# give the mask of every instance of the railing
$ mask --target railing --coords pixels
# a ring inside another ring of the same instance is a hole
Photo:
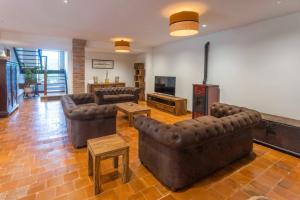
[[[48,80],[47,75],[48,77],[47,72],[48,58],[47,56],[44,56],[40,58],[43,59],[44,58],[45,59],[44,74],[44,94],[46,97],[47,93],[47,82]]]

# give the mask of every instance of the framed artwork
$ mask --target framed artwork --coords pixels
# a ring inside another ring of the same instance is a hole
[[[96,59],[92,59],[92,68],[95,69],[113,69],[114,67],[114,60],[104,60]]]

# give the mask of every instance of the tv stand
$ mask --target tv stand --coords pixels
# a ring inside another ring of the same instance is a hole
[[[183,98],[175,97],[173,96],[156,93],[150,93],[152,94],[147,94],[147,105],[150,106],[155,107],[155,108],[169,112],[175,115],[182,115],[186,114],[187,110],[187,99]]]

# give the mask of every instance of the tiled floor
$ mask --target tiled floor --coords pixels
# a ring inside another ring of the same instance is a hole
[[[113,170],[112,161],[107,160],[102,167],[104,186],[104,192],[96,198],[93,194],[91,179],[87,175],[87,156],[86,149],[75,149],[69,144],[64,123],[64,118],[59,101],[43,102],[36,100],[27,100],[21,105],[19,110],[7,119],[0,119],[0,199],[65,199],[79,200],[88,199],[117,199],[121,200],[128,199],[134,200],[143,199],[152,200],[156,199],[171,200],[224,200],[230,199],[241,200],[256,195],[264,195],[276,200],[300,200],[300,160],[277,151],[258,145],[254,145],[254,154],[219,171],[210,177],[200,181],[189,189],[175,193],[171,192],[159,183],[139,162],[137,152],[137,131],[133,128],[128,127],[128,122],[122,113],[118,115],[117,129],[119,133],[130,145],[130,166],[132,174],[129,184],[122,184],[120,174],[116,175]],[[157,110],[152,110],[152,117],[165,122],[170,123],[185,119],[190,119],[190,115],[176,117]]]

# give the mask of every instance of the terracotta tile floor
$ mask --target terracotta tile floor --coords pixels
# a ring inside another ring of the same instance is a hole
[[[123,114],[118,114],[117,131],[130,145],[130,166],[132,173],[130,183],[122,184],[120,175],[121,167],[117,175],[113,170],[112,161],[108,160],[102,165],[103,176],[102,176],[104,192],[96,197],[93,194],[92,180],[87,176],[87,156],[86,149],[75,149],[69,144],[66,132],[63,113],[59,101],[43,102],[36,100],[28,100],[23,102],[19,110],[7,119],[0,119],[0,199],[22,199],[26,200],[37,199],[70,199],[74,200],[93,199],[111,199],[152,200],[156,199],[171,200],[192,200],[196,199],[207,200],[223,200],[228,199],[241,200],[256,195],[264,195],[276,200],[300,200],[300,160],[296,158],[274,150],[254,144],[254,154],[217,172],[208,178],[202,180],[189,189],[174,193],[162,186],[139,162],[137,151],[137,131],[133,128],[128,127],[128,122]],[[185,119],[189,119],[191,115],[178,117],[153,109],[152,114],[153,118],[170,123]]]

